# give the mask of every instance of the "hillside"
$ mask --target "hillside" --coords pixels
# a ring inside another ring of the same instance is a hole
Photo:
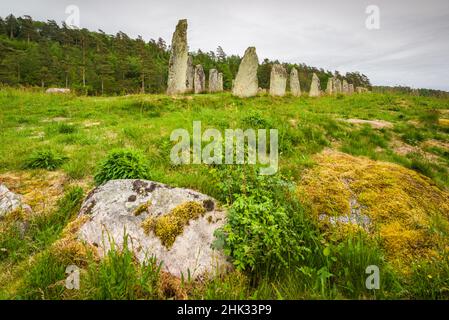
[[[324,96],[318,99],[290,96],[275,98],[265,95],[247,99],[234,98],[228,93],[177,96],[153,95],[134,95],[115,97],[88,97],[72,95],[47,95],[36,91],[2,88],[0,92],[0,182],[23,197],[34,213],[18,212],[0,220],[0,298],[87,299],[189,298],[226,299],[366,298],[371,299],[408,298],[448,299],[449,259],[448,243],[449,231],[449,99],[398,94],[369,93],[353,95]],[[128,251],[114,251],[104,260],[100,260],[72,237],[82,222],[76,217],[82,201],[98,182],[101,166],[112,150],[132,150],[145,164],[145,178],[172,186],[192,189],[217,199],[230,213],[229,223],[219,237],[236,270],[220,277],[203,280],[178,279],[159,271],[155,264],[138,265]],[[262,128],[279,130],[279,173],[273,176],[259,177],[251,166],[235,166],[196,164],[176,166],[170,163],[171,132],[180,127],[192,132],[193,121],[200,121],[203,129]],[[82,290],[72,292],[64,287],[65,269],[72,262],[82,267]],[[370,291],[365,288],[365,267],[376,264],[382,271],[382,290]],[[341,223],[340,217],[350,213],[373,223],[367,231],[362,224]]]

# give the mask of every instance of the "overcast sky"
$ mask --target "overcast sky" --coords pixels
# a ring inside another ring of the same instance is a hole
[[[58,22],[65,21],[68,16],[65,12],[68,5],[77,5],[80,10],[80,26],[92,30],[101,30],[113,34],[121,30],[133,37],[140,35],[146,40],[163,37],[169,45],[177,20],[187,17],[189,25],[188,39],[191,52],[200,49],[206,51],[215,50],[220,44],[227,54],[242,54],[248,46],[256,46],[260,62],[264,58],[277,59],[284,62],[304,63],[333,71],[338,70],[343,73],[350,71],[359,71],[366,74],[375,85],[402,85],[440,89],[449,91],[449,0],[325,0],[319,1],[305,0],[139,0],[42,0],[38,1],[24,0],[0,0],[0,17],[12,13],[17,16],[30,15],[36,20],[54,19]],[[368,16],[365,9],[370,5],[377,5],[380,10],[380,30],[367,30],[365,22]]]

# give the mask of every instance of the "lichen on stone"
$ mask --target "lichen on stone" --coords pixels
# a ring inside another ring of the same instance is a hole
[[[169,249],[172,247],[177,237],[178,236],[183,233],[185,226],[189,224],[189,221],[194,220],[203,215],[207,211],[202,204],[192,201],[181,204],[167,214],[157,218],[152,216],[149,217],[143,221],[141,225],[146,235],[152,232],[159,238],[164,246]]]
[[[147,212],[151,204],[150,202],[145,202],[147,203],[142,204],[135,209],[133,213],[135,217],[136,216],[140,216],[142,213]]]

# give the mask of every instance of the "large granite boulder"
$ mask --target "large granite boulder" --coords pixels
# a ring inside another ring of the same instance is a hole
[[[332,95],[334,92],[334,86],[335,88],[334,82],[334,78],[332,77],[331,76],[328,80],[327,85],[326,92],[328,95]]]
[[[179,21],[173,34],[171,48],[171,53],[169,63],[169,70],[167,88],[167,94],[184,94],[187,90],[187,80],[188,58],[187,31],[187,19],[179,20]]]
[[[234,83],[232,92],[234,96],[243,97],[249,97],[256,96],[258,92],[258,83],[257,72],[259,63],[255,47],[249,47],[245,52],[244,56],[240,64],[238,72]]]
[[[270,77],[270,91],[269,91],[271,96],[284,96],[286,91],[287,79],[288,75],[286,69],[280,64],[274,64],[272,67]]]
[[[347,81],[348,80],[343,80],[342,83],[342,93],[345,94],[349,94],[349,85]]]
[[[219,87],[219,73],[217,69],[210,69],[209,72],[209,93],[214,93],[219,92],[221,91]]]
[[[187,275],[188,271],[193,278],[224,271],[230,266],[227,260],[221,251],[214,249],[213,244],[215,240],[214,231],[224,225],[226,221],[226,212],[219,208],[215,199],[195,191],[187,189],[170,187],[166,185],[146,180],[132,179],[128,180],[113,180],[93,190],[84,201],[80,210],[80,217],[90,217],[78,230],[78,239],[97,247],[101,256],[110,249],[112,241],[118,248],[122,248],[126,232],[128,239],[128,245],[134,252],[138,260],[142,262],[149,257],[154,256],[162,263],[162,269],[176,276]]]

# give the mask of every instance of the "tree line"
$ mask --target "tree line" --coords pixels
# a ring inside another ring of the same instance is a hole
[[[29,16],[16,17],[12,14],[4,18],[0,18],[0,83],[11,86],[65,87],[88,95],[144,93],[165,93],[167,80],[170,49],[163,38],[146,41],[140,36],[135,39],[130,38],[126,33],[120,31],[115,35],[110,35],[100,30],[96,32],[68,27],[64,22],[60,26],[55,20],[35,21]],[[241,60],[239,55],[228,55],[219,46],[216,51],[204,52],[200,50],[192,53],[194,65],[201,64],[207,74],[212,67],[223,73],[224,89],[230,90]],[[298,69],[302,89],[308,91],[313,73],[317,74],[324,90],[329,77],[336,76],[358,86],[371,87],[368,77],[358,72],[342,74],[300,64],[282,63],[289,72],[294,67]],[[261,62],[258,72],[259,84],[260,88],[268,88],[272,64],[280,62],[266,59]]]

